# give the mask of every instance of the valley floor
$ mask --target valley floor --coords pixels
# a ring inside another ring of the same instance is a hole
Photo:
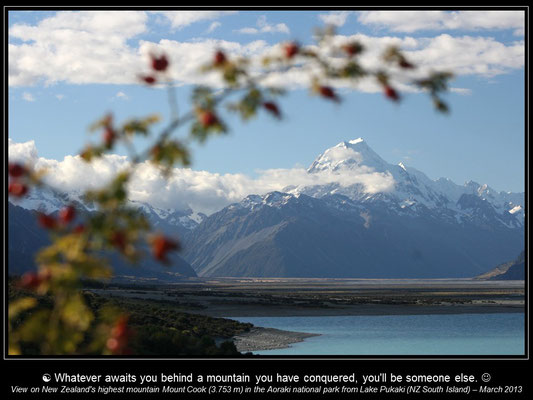
[[[484,281],[465,279],[443,280],[367,280],[345,279],[214,278],[210,279],[193,279],[170,285],[143,285],[112,286],[91,290],[101,295],[126,297],[172,303],[182,311],[216,317],[232,318],[243,317],[308,316],[379,315],[463,314],[494,313],[524,313],[524,281]],[[256,327],[249,332],[240,335],[235,338],[236,347],[243,352],[259,349],[283,348],[314,335]]]
[[[388,280],[255,278],[214,278],[212,279],[193,279],[170,285],[130,285],[121,287],[110,285],[103,289],[91,289],[97,293],[109,296],[122,296],[171,302],[189,312],[219,317],[299,316],[358,315],[385,315],[483,313],[524,312],[524,281],[484,281],[465,279],[443,280]]]

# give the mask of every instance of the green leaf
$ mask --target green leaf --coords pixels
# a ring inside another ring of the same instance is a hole
[[[342,78],[346,78],[357,79],[364,77],[367,73],[366,72],[358,63],[354,61],[349,61],[342,69],[340,75]]]
[[[190,155],[188,149],[180,142],[176,140],[171,141],[167,141],[161,144],[158,144],[152,148],[151,155],[152,153],[152,161],[157,164],[160,164],[168,168],[172,167],[175,163],[179,163],[184,166],[189,166],[191,161],[190,160]]]
[[[238,103],[234,103],[229,105],[229,110],[238,112],[244,121],[248,120],[256,115],[258,109],[261,105],[263,101],[263,97],[261,92],[256,88],[251,88],[247,93]]]
[[[32,297],[25,297],[9,302],[8,312],[8,316],[9,320],[14,318],[21,313],[31,308],[34,308],[37,304],[37,300]]]
[[[67,301],[63,305],[61,309],[61,317],[65,324],[74,328],[78,330],[86,330],[90,324],[93,319],[93,315],[89,308],[86,305],[84,301],[82,296],[78,293],[74,295],[69,297]]]

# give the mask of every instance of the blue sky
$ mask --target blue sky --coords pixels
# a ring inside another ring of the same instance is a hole
[[[336,24],[339,40],[356,36],[373,49],[394,42],[424,70],[445,69],[455,73],[451,92],[445,96],[452,110],[448,116],[434,112],[427,95],[406,88],[400,105],[387,101],[376,84],[363,84],[355,90],[341,86],[337,88],[343,99],[341,105],[327,102],[310,95],[304,74],[294,74],[275,83],[290,90],[279,102],[285,117],[281,122],[264,115],[244,124],[234,116],[224,116],[230,127],[229,134],[193,147],[193,170],[218,174],[228,179],[242,174],[253,179],[261,177],[265,170],[308,167],[318,154],[342,141],[363,137],[374,150],[390,163],[400,162],[423,171],[431,178],[447,177],[460,184],[470,180],[488,184],[498,190],[524,192],[524,15],[522,11],[394,12],[374,11],[280,11],[242,10],[237,11],[155,12],[137,11],[99,12],[9,11],[9,137],[14,145],[34,141],[30,148],[42,158],[55,165],[76,154],[89,140],[97,140],[86,132],[89,124],[110,111],[118,121],[157,112],[167,119],[169,108],[165,90],[138,84],[138,75],[145,70],[147,48],[165,51],[171,59],[171,73],[179,85],[177,92],[180,109],[187,110],[191,87],[197,83],[210,83],[196,73],[200,65],[211,57],[215,48],[222,48],[230,54],[254,57],[275,49],[277,43],[295,40],[305,45],[312,44],[312,30],[327,23]]]

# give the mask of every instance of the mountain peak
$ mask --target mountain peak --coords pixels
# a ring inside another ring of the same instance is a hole
[[[320,155],[319,155],[308,169],[310,173],[327,170],[332,171],[336,171],[340,169],[351,169],[358,168],[362,166],[371,168],[377,172],[383,172],[390,166],[375,152],[370,148],[363,138],[358,138],[352,140],[339,142],[339,144],[326,150]]]
[[[367,143],[365,142],[363,138],[359,138],[341,142],[335,146],[333,147],[337,147],[350,148],[355,149],[363,147],[368,147]]]
[[[349,144],[356,145],[356,144],[364,142],[364,139],[360,137],[360,138],[355,139],[351,140],[348,141]]]

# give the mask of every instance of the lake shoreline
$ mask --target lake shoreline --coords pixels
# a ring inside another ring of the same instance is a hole
[[[334,316],[326,317],[283,317],[243,318],[239,321],[256,324],[250,331],[236,335],[232,339],[238,351],[242,353],[281,355],[333,355],[337,354],[382,355],[393,355],[410,354],[427,355],[431,354],[460,355],[523,355],[523,318],[514,313],[442,314],[428,315],[382,315],[382,317],[374,315],[361,316],[361,319],[353,319],[348,316],[338,318]],[[420,332],[434,332],[428,340],[425,334],[420,337]],[[474,332],[472,326],[481,327],[480,332]],[[306,340],[316,336],[318,340]],[[473,336],[479,340],[472,342]],[[331,349],[326,353],[324,349]],[[375,349],[375,353],[368,350]],[[315,333],[304,332],[308,330]]]
[[[296,308],[288,309],[280,309],[272,308],[259,310],[255,309],[246,311],[242,310],[235,315],[225,315],[224,318],[231,319],[251,317],[300,317],[305,316],[309,317],[362,316],[421,315],[452,315],[475,314],[493,314],[524,313],[524,308],[520,306],[486,304],[477,306],[467,305],[410,306],[404,305],[361,305],[332,310],[325,309],[305,310]],[[320,336],[320,334],[290,331],[266,327],[254,326],[249,332],[245,332],[232,338],[237,350],[242,353],[290,348],[294,344],[302,342],[311,337]],[[218,315],[219,310],[212,315]],[[211,309],[208,315],[215,310]]]
[[[173,307],[180,312],[234,320],[256,317],[311,317],[445,315],[486,314],[516,314],[525,312],[525,292],[524,281],[501,282],[462,280],[373,280],[367,281],[353,280],[291,279],[218,279],[196,280],[167,285],[95,288],[89,290],[106,297],[129,298],[138,301],[153,301]],[[244,353],[265,350],[285,349],[314,335],[301,328],[292,329],[284,325],[273,327],[257,323],[248,333],[236,332],[230,337],[237,342],[239,350]]]
[[[321,335],[309,333],[288,331],[273,328],[255,327],[248,331],[233,337],[233,342],[239,352],[244,353],[248,352],[281,349],[288,348],[293,344],[301,342],[308,338]]]

